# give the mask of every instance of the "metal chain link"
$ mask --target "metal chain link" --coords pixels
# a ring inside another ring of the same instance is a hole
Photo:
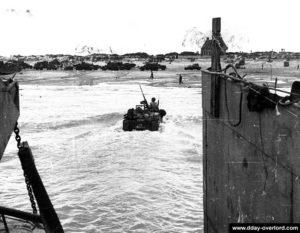
[[[31,204],[32,209],[34,214],[37,214],[37,209],[35,201],[33,194],[32,188],[28,178],[26,174],[24,172],[25,181],[27,188],[29,197]],[[19,134],[20,131],[18,127],[18,122],[16,122],[16,124],[14,128],[14,132],[16,136],[15,135],[15,139],[17,142],[17,148],[20,149],[21,147],[21,138]]]
[[[17,142],[17,148],[20,149],[21,145],[21,138],[19,134],[20,130],[19,132],[18,123],[17,121],[16,124],[14,128],[14,132],[16,136],[15,135],[15,139]]]
[[[27,175],[24,172],[25,181],[27,188],[29,197],[31,204],[32,209],[34,214],[37,214],[37,209],[35,201],[33,194],[32,188],[28,179]]]

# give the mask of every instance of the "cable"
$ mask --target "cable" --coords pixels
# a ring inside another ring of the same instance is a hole
[[[241,89],[240,95],[239,112],[239,119],[237,123],[235,123],[231,122],[230,118],[230,114],[228,105],[227,92],[227,79],[225,79],[224,91],[225,93],[225,103],[227,111],[228,121],[231,126],[236,127],[240,125],[242,118],[242,105],[243,93]]]
[[[250,87],[251,82],[249,82],[243,79],[239,79],[235,77],[228,75],[224,73],[208,71],[209,70],[203,70],[203,72],[210,74],[220,75],[218,76],[224,78],[229,78],[235,81],[241,82],[244,83],[247,87],[255,92],[260,95],[267,100],[276,105],[278,103],[265,96],[261,94],[261,93]],[[286,111],[293,116],[297,118],[300,118],[300,116],[289,110],[285,108],[282,108]],[[270,88],[268,89],[272,89],[274,88]],[[280,90],[279,90],[277,91],[282,91]],[[284,104],[283,106],[285,106]]]
[[[261,93],[249,86],[248,87],[248,88],[260,95],[267,100],[272,103],[276,105],[277,105],[277,103],[271,99],[261,94]],[[296,114],[291,111],[290,111],[285,108],[283,109],[288,112],[290,114],[297,118],[299,118],[300,116]]]

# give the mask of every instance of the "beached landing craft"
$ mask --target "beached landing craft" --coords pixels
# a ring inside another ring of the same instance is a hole
[[[139,106],[137,104],[135,109],[131,108],[132,109],[128,109],[127,114],[124,115],[123,124],[123,130],[125,131],[140,130],[140,131],[145,130],[156,131],[159,129],[159,125],[162,121],[162,118],[166,115],[166,111],[162,109],[152,109],[150,108],[142,90],[140,86],[140,88],[144,99]]]
[[[0,156],[0,161],[9,139],[13,131],[14,131],[18,149],[19,150],[18,154],[24,173],[25,181],[28,191],[29,198],[32,206],[33,214],[15,209],[0,206],[0,232],[22,233],[33,232],[46,232],[48,233],[53,232],[62,233],[64,232],[57,215],[46,191],[42,181],[35,166],[34,159],[29,146],[27,142],[21,142],[21,139],[17,122],[19,115],[19,88],[18,83],[11,78],[0,78]],[[37,205],[40,213],[38,215]],[[6,200],[0,200],[4,203]],[[35,203],[34,196],[36,200]]]

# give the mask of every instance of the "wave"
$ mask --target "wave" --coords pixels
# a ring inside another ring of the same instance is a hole
[[[78,119],[61,121],[53,122],[33,123],[31,122],[22,124],[22,128],[24,128],[31,131],[37,132],[41,132],[47,130],[58,130],[68,128],[72,128],[85,125],[89,125],[102,124],[106,126],[111,126],[115,124],[123,118],[123,114],[121,113],[113,112],[115,113],[110,113],[94,116],[89,117],[82,119]]]
[[[163,124],[162,125],[162,131],[170,137],[179,140],[178,143],[189,145],[197,142],[202,135],[202,116],[195,115],[191,116],[191,115],[186,116],[178,115],[173,115],[166,117]]]
[[[109,113],[107,114],[99,115],[86,118],[86,119],[73,120],[65,122],[60,123],[49,127],[49,129],[55,130],[58,129],[75,127],[83,125],[92,124],[97,124],[102,123],[108,126],[110,126],[117,122],[118,121],[123,117],[123,114],[119,113]]]
[[[198,125],[202,124],[202,117],[201,115],[197,116],[190,116],[174,115],[168,116],[167,114],[166,119],[166,120],[174,122],[177,125],[193,124],[197,124]]]
[[[94,126],[102,125],[103,127],[112,129],[112,131],[122,132],[122,121],[124,113],[116,112],[112,112],[114,113],[109,113],[93,116],[88,117],[80,119],[62,120],[57,120],[46,122],[29,122],[21,123],[21,128],[25,131],[33,133],[40,133],[45,131],[54,130],[54,131],[59,130],[79,127],[82,126]],[[182,130],[189,132],[190,128],[197,127],[202,124],[202,116],[193,116],[171,115],[167,115],[164,121],[161,125],[160,130],[161,133],[170,131],[181,131],[177,133],[185,134]]]

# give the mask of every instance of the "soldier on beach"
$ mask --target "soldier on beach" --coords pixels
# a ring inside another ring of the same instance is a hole
[[[179,85],[182,84],[183,84],[182,77],[181,73],[179,76]]]
[[[150,79],[153,79],[154,78],[153,71],[151,69]]]

